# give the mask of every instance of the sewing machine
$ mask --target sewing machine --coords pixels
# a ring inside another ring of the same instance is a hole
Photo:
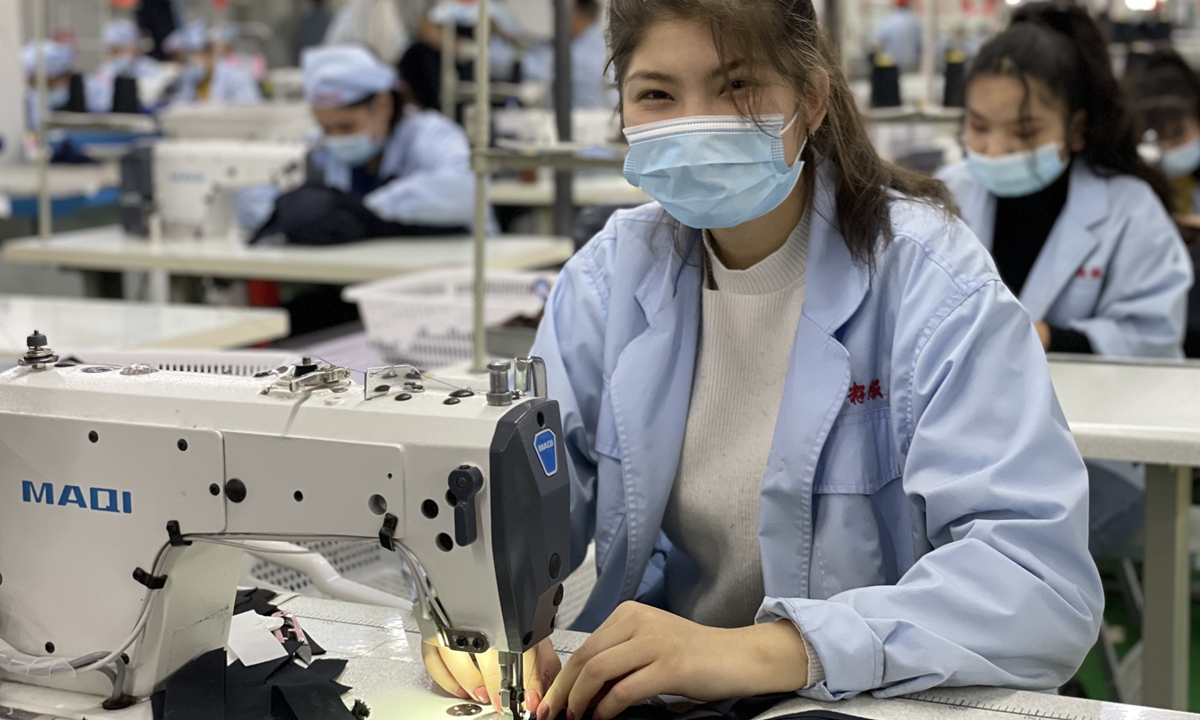
[[[150,147],[150,170],[153,204],[161,219],[163,236],[208,238],[229,236],[237,228],[235,206],[237,191],[248,187],[274,186],[286,191],[300,185],[305,179],[307,147],[301,143],[280,143],[207,140],[163,140]]]
[[[165,108],[157,118],[167,138],[186,140],[199,140],[204,139],[225,140],[301,142],[313,136],[318,129],[309,106],[303,101],[302,86],[298,101],[245,104],[241,103],[181,104]]]
[[[408,366],[368,369],[364,385],[351,381],[349,369],[303,361],[254,378],[159,371],[149,366],[61,365],[45,337],[34,333],[20,366],[0,376],[0,679],[107,697],[105,709],[121,708],[160,689],[173,672],[204,652],[225,646],[245,540],[362,539],[381,543],[407,564],[419,587],[414,613],[424,640],[465,652],[499,651],[502,705],[519,717],[523,696],[522,652],[550,636],[568,569],[569,486],[558,406],[545,397],[545,367],[538,358],[491,364],[487,391],[444,386]]]

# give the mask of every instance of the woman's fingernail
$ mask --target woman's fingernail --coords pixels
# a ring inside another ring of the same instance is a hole
[[[465,689],[458,687],[455,692],[456,696],[463,700],[470,700],[472,699]]]
[[[538,708],[536,713],[537,715],[537,720],[547,720],[549,715],[549,705],[542,703]]]
[[[539,693],[535,690],[530,689],[527,693],[529,697],[528,704],[532,707],[537,709],[540,705],[541,701],[541,697]]]
[[[576,720],[575,714],[569,707],[566,711],[566,720]]]
[[[488,695],[486,687],[481,686],[476,688],[472,694],[475,700],[482,703],[488,703]]]
[[[502,715],[505,710],[501,703],[501,698],[499,694],[495,694],[492,700],[492,704],[498,714]]]

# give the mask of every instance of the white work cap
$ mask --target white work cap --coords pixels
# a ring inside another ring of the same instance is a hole
[[[140,45],[140,32],[136,24],[127,19],[114,19],[105,26],[103,33],[103,43],[108,48],[121,48],[136,47]]]
[[[172,53],[179,51],[186,52],[194,52],[204,50],[210,44],[207,25],[204,20],[198,19],[188,23],[183,27],[170,34],[164,42],[164,49]]]
[[[41,45],[44,49],[46,73],[47,78],[55,78],[67,74],[71,71],[75,58],[75,50],[73,46],[52,41],[42,41]],[[22,66],[28,78],[32,78],[36,75],[38,43],[29,43],[22,49],[21,58]]]
[[[303,52],[301,61],[304,77],[305,98],[313,107],[322,108],[344,107],[361,101],[372,95],[393,90],[397,83],[396,70],[380,61],[368,50],[360,46],[349,45],[311,47]]]

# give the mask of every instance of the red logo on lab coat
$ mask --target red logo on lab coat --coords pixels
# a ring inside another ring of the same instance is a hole
[[[1080,267],[1076,274],[1076,277],[1081,279],[1089,277],[1093,279],[1103,279],[1103,269],[1099,266],[1090,268]]]
[[[848,401],[852,404],[864,404],[866,401],[884,399],[886,395],[881,388],[881,381],[878,379],[874,379],[870,382],[869,387],[856,383],[852,383],[848,393]]]

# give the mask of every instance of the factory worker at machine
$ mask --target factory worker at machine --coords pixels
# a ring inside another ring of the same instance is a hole
[[[1139,117],[1139,129],[1145,131],[1144,139],[1154,143],[1159,166],[1170,181],[1173,193],[1171,212],[1187,243],[1194,270],[1200,262],[1200,77],[1174,49],[1158,49],[1145,57],[1136,71],[1126,76]],[[1189,295],[1184,351],[1188,358],[1200,358],[1200,288],[1194,285]]]
[[[463,130],[436,111],[420,109],[405,102],[399,90],[396,70],[380,61],[368,50],[357,45],[311,47],[301,56],[306,97],[323,134],[311,157],[308,185],[274,200],[274,214],[258,237],[282,232],[291,242],[321,244],[352,241],[370,237],[466,233],[474,220],[474,176],[470,168],[468,143]],[[251,203],[239,203],[239,216],[246,227],[257,227],[265,218],[273,198],[266,189]]]
[[[250,103],[262,101],[261,90],[249,71],[239,66],[218,61],[212,37],[204,21],[194,21],[179,30],[172,47],[177,47],[185,59],[185,63],[174,99],[179,102]]]
[[[967,81],[964,138],[968,159],[940,173],[956,199],[963,218],[993,255],[1000,275],[1028,312],[1046,351],[1122,357],[1182,358],[1186,303],[1193,275],[1187,251],[1166,207],[1171,201],[1171,188],[1162,174],[1139,157],[1134,127],[1121,90],[1114,77],[1102,33],[1084,9],[1065,2],[1038,2],[1016,9],[1012,26],[984,46],[972,64]],[[1128,463],[1090,462],[1090,547],[1097,555],[1109,552],[1131,538],[1143,522],[1144,468]]]
[[[571,483],[571,567],[578,567],[593,540],[598,578],[575,629],[594,631],[561,670],[548,643],[528,660],[527,704],[540,718],[583,718],[588,707],[607,720],[633,702],[666,693],[704,701],[788,691],[828,701],[870,691],[887,697],[947,684],[1053,689],[1072,677],[1098,636],[1103,590],[1087,545],[1087,473],[1058,405],[1036,330],[939,183],[881,160],[871,145],[835,53],[820,28],[811,0],[609,0],[609,36],[629,149],[625,176],[658,202],[614,214],[604,229],[567,263],[549,299],[532,352],[547,363],[549,396],[559,403]],[[495,695],[494,663],[424,646],[425,667],[442,687],[462,697]]]
[[[141,34],[136,24],[126,19],[115,19],[106,24],[103,33],[103,41],[109,57],[86,80],[86,98],[89,112],[103,113],[113,111],[114,85],[118,77],[129,77],[138,81],[140,91],[146,83],[154,83],[162,73],[162,67],[158,62],[143,53]]]
[[[71,85],[76,54],[74,47],[70,45],[53,41],[42,41],[41,46],[43,50],[47,83],[47,106],[50,111],[67,110],[71,99]],[[38,43],[29,43],[21,51],[21,62],[29,87],[26,97],[27,124],[30,130],[35,130],[38,126],[38,103],[36,82]]]

